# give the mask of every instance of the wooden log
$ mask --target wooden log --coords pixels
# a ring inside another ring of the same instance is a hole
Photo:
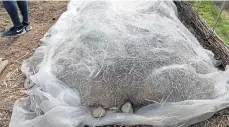
[[[182,22],[196,37],[202,46],[206,49],[210,50],[215,54],[215,58],[222,61],[220,68],[223,69],[227,66],[225,65],[229,65],[229,47],[223,41],[208,25],[192,8],[190,4],[184,1],[174,1],[175,5],[176,4],[178,11],[179,17]]]

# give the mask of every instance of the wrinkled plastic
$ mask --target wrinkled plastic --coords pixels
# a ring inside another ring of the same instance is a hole
[[[80,127],[85,125],[92,126],[97,126],[117,124],[130,125],[144,124],[163,127],[164,126],[187,126],[206,119],[210,117],[217,111],[229,106],[228,95],[228,70],[223,72],[218,70],[214,67],[213,53],[202,48],[196,39],[182,24],[177,17],[176,8],[172,1],[121,1],[111,0],[89,1],[85,0],[83,1],[71,1],[66,12],[64,12],[57,22],[46,34],[42,40],[43,44],[37,49],[34,55],[23,63],[22,68],[23,73],[27,75],[27,80],[25,84],[28,96],[15,102],[10,127]],[[118,113],[108,110],[113,107],[119,107],[127,101],[132,103],[135,110],[135,114]],[[106,110],[106,114],[103,118],[96,119],[92,117],[90,112],[92,107],[103,106]]]

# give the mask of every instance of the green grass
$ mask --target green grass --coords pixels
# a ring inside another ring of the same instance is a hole
[[[199,13],[212,28],[213,28],[215,24],[217,17],[220,11],[220,8],[216,7],[211,1],[202,1],[201,6],[198,11],[198,15]],[[224,41],[226,43],[229,45],[229,12],[225,10],[226,11],[223,11],[219,19],[215,29],[216,32]],[[195,1],[193,6],[196,11],[199,3],[198,1]]]

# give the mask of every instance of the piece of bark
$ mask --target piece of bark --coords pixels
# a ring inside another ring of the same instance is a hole
[[[4,62],[1,57],[0,59],[0,74],[1,74],[8,64],[8,60],[4,60]]]
[[[224,68],[227,66],[225,65],[229,65],[229,47],[223,41],[208,25],[192,8],[191,5],[184,1],[174,1],[175,5],[177,6],[179,17],[182,22],[187,28],[192,29],[192,31],[191,31],[196,37],[202,46],[206,49],[210,50],[215,54],[215,58],[222,60],[222,65],[220,65]]]

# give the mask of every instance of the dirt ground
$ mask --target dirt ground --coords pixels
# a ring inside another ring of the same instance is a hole
[[[66,9],[68,2],[64,1],[60,2],[54,1],[56,2],[45,1],[47,2],[41,1],[34,1],[29,3],[31,23],[33,30],[26,34],[19,37],[11,38],[4,38],[0,37],[0,57],[4,58],[9,60],[9,64],[0,76],[0,127],[8,127],[14,101],[24,96],[24,91],[23,86],[25,78],[20,70],[21,63],[32,55],[34,51],[40,44],[40,40],[48,29],[55,23],[58,18]],[[228,108],[224,110],[219,112],[214,116],[210,119],[205,121],[198,124],[193,125],[193,127],[229,127],[229,113]],[[12,25],[9,17],[0,3],[0,32],[4,31]]]
[[[4,38],[0,37],[0,57],[4,58],[9,60],[9,64],[0,76],[0,127],[8,127],[9,122],[13,104],[16,99],[23,97],[24,93],[23,85],[25,78],[21,72],[20,68],[22,61],[26,59],[32,55],[34,51],[40,44],[40,40],[48,29],[52,26],[63,12],[66,11],[67,3],[69,3],[65,1],[59,2],[55,2],[33,1],[34,2],[29,2],[29,6],[30,12],[31,23],[33,30],[19,37],[9,38]],[[3,7],[0,7],[0,33],[12,26],[11,21],[7,13]]]

